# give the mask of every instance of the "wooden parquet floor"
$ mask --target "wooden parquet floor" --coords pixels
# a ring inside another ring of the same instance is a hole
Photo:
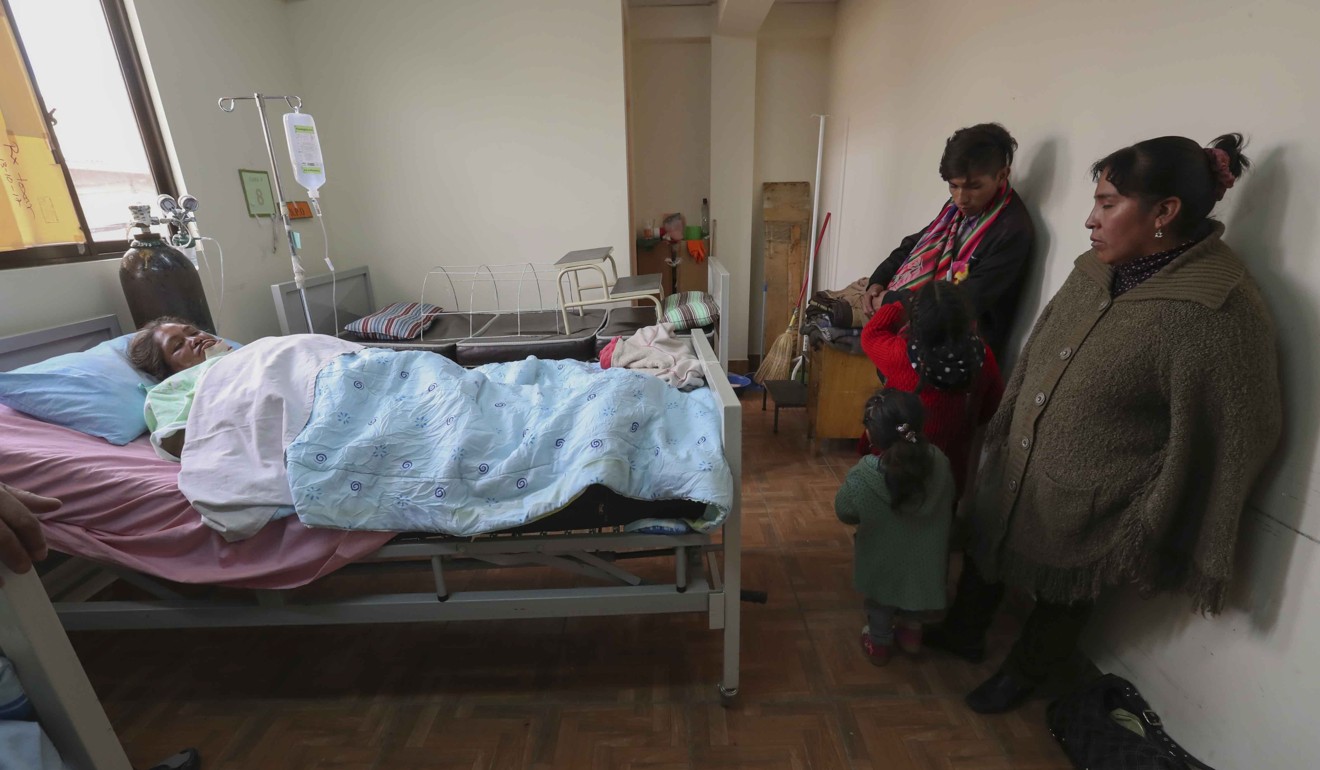
[[[76,633],[72,640],[130,757],[140,769],[189,745],[201,750],[206,770],[484,770],[498,768],[736,769],[977,770],[1065,770],[1070,766],[1045,729],[1043,699],[1005,716],[981,717],[964,708],[961,696],[993,671],[994,662],[975,666],[934,653],[898,657],[886,668],[872,667],[857,648],[863,616],[851,582],[851,532],[833,517],[832,497],[855,456],[842,444],[812,456],[805,440],[803,414],[783,411],[777,436],[757,394],[745,400],[744,586],[768,592],[767,604],[745,604],[741,694],[732,709],[718,704],[720,633],[706,629],[704,615],[685,615],[347,627]],[[421,590],[425,576],[378,574],[330,578],[321,590],[335,592],[368,580],[373,590]],[[459,577],[489,586],[505,580],[550,587],[575,580],[549,571],[516,571],[512,576],[473,573]],[[1003,658],[1017,622],[1005,616],[991,634],[991,662]]]

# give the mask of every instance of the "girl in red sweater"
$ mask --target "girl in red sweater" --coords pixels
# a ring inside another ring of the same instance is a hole
[[[917,393],[926,410],[925,434],[930,443],[942,450],[949,460],[960,497],[965,487],[972,436],[978,427],[988,422],[998,406],[1004,390],[995,356],[976,331],[968,303],[956,283],[932,280],[913,292],[907,292],[882,306],[869,321],[861,335],[862,348],[874,363],[885,386]]]

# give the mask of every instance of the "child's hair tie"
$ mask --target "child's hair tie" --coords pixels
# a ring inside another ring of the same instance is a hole
[[[896,431],[901,438],[909,443],[914,444],[918,443],[918,437],[908,424],[905,423],[897,426]]]

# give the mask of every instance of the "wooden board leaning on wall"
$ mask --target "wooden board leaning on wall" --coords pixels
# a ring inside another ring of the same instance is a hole
[[[810,182],[773,182],[763,184],[764,256],[765,278],[767,285],[765,301],[765,323],[761,351],[768,351],[777,337],[784,332],[798,298],[806,263],[807,235],[810,225],[811,203]]]

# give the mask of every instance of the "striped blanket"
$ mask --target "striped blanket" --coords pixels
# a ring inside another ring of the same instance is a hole
[[[1006,185],[1000,195],[972,222],[949,200],[938,215],[923,232],[915,247],[886,287],[890,290],[915,290],[934,279],[945,279],[958,283],[966,277],[974,254],[985,234],[1004,209],[1014,193],[1012,188]],[[958,241],[960,234],[964,234],[960,245]]]
[[[367,339],[401,340],[416,339],[429,326],[442,311],[440,307],[427,303],[409,302],[407,303],[394,303],[381,310],[363,317],[347,325],[345,329]]]

